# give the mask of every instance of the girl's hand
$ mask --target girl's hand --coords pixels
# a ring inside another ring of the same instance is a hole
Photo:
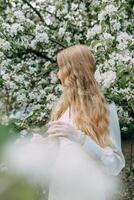
[[[76,142],[82,144],[84,143],[85,135],[84,133],[76,129],[71,125],[70,124],[59,121],[53,121],[55,122],[51,122],[47,124],[51,126],[50,127],[47,132],[50,135],[47,137],[66,137],[71,140]]]

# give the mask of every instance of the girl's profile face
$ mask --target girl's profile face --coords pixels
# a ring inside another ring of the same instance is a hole
[[[61,71],[60,68],[57,74],[58,77],[61,81]]]

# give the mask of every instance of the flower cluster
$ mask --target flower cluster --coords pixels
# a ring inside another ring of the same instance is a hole
[[[131,133],[132,121],[132,115],[134,108],[134,93],[132,89],[134,87],[133,78],[134,69],[133,67],[134,61],[133,56],[132,45],[134,41],[132,30],[132,11],[128,1],[102,0],[101,2],[97,1],[83,1],[77,0],[74,2],[66,2],[62,0],[58,1],[50,0],[51,1],[32,0],[28,3],[22,0],[12,0],[9,7],[8,3],[1,5],[0,28],[0,85],[1,91],[0,98],[1,120],[2,124],[7,123],[11,119],[15,119],[17,124],[23,129],[29,126],[38,125],[44,125],[47,121],[54,103],[61,93],[62,89],[60,82],[57,77],[57,72],[58,68],[56,62],[56,55],[59,50],[70,45],[80,43],[88,45],[93,51],[96,60],[97,70],[95,75],[96,79],[102,87],[108,101],[114,101],[119,107],[118,113],[123,134],[127,130]]]

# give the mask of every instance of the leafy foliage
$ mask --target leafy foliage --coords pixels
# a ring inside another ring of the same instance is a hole
[[[133,78],[134,70],[133,66],[134,62],[133,55],[133,30],[132,16],[133,10],[132,1],[121,0],[115,0],[89,1],[83,0],[67,1],[59,0],[61,1],[18,0],[6,1],[0,0],[0,58],[1,68],[0,75],[1,101],[0,105],[1,109],[1,123],[6,123],[12,119],[16,119],[15,123],[22,129],[32,126],[42,126],[48,121],[50,112],[53,105],[61,93],[62,88],[56,74],[58,69],[56,62],[56,55],[59,50],[65,47],[75,44],[80,43],[88,45],[95,55],[97,67],[96,78],[101,85],[108,101],[115,101],[118,107],[118,112],[122,133],[130,132],[133,122],[134,100],[134,82]]]

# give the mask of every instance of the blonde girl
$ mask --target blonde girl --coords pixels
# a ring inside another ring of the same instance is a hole
[[[108,105],[99,85],[95,79],[96,63],[95,59],[90,49],[85,45],[78,44],[71,46],[60,51],[57,56],[57,63],[59,68],[58,75],[63,87],[63,91],[57,102],[52,109],[48,131],[49,135],[48,138],[58,139],[60,148],[58,157],[54,168],[49,191],[49,200],[95,200],[106,200],[108,194],[108,199],[110,199],[110,191],[109,187],[113,188],[113,179],[108,177],[114,177],[118,175],[125,166],[125,160],[121,150],[120,131],[115,103]],[[97,185],[96,180],[100,181]]]

